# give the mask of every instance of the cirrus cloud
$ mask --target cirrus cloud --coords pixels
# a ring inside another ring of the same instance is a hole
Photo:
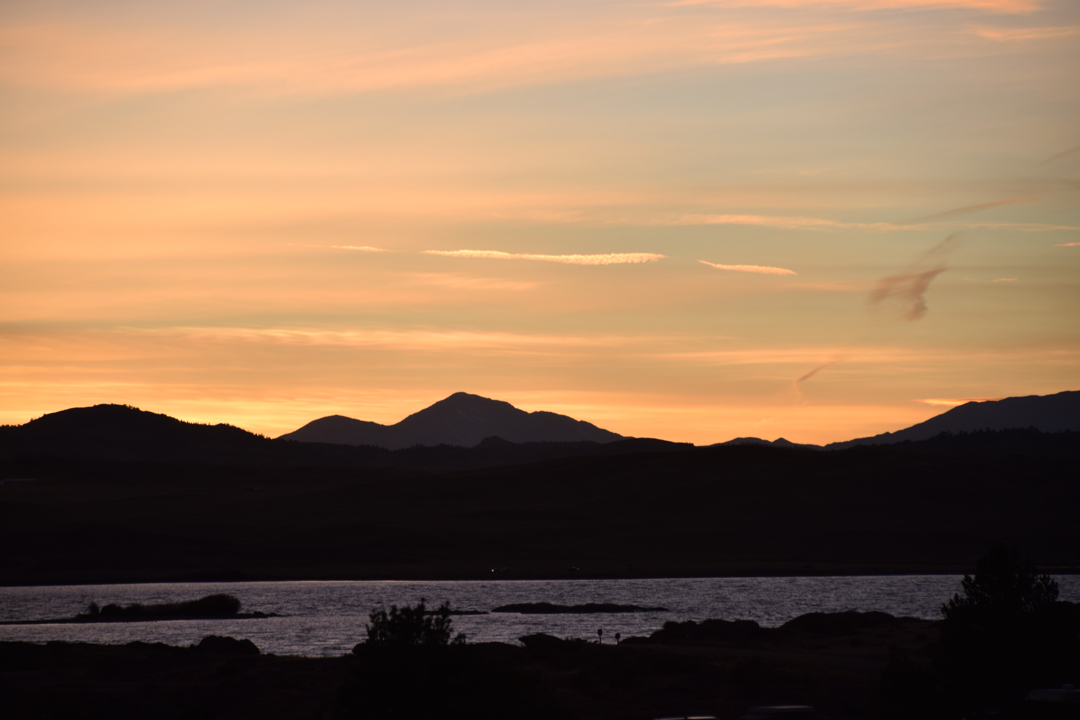
[[[573,254],[557,255],[517,253],[509,253],[500,251],[463,249],[451,251],[427,250],[424,254],[454,257],[512,260],[524,260],[583,265],[598,265],[631,264],[654,262],[665,257],[664,255],[652,253]]]
[[[930,398],[916,399],[915,402],[932,406],[956,407],[971,402],[978,402],[997,401],[1003,399],[1000,397],[971,397],[969,398]]]
[[[797,275],[797,273],[789,269],[777,267],[741,264],[733,265],[718,264],[709,262],[704,260],[700,260],[701,263],[717,269],[740,272],[780,275]]]

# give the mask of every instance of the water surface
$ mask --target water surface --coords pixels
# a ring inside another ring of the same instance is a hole
[[[72,617],[89,605],[178,602],[224,592],[241,599],[244,612],[259,611],[283,615],[275,618],[234,620],[194,620],[66,625],[0,626],[0,640],[48,641],[61,640],[117,644],[137,640],[187,646],[212,633],[250,639],[266,653],[324,656],[346,653],[364,637],[364,625],[372,608],[416,603],[423,597],[431,607],[448,600],[455,609],[485,611],[509,603],[544,602],[568,605],[603,602],[667,608],[667,612],[578,615],[531,615],[508,613],[454,617],[452,626],[473,641],[515,642],[523,635],[540,632],[558,636],[596,638],[601,627],[608,642],[619,632],[622,636],[647,635],[671,620],[748,619],[772,628],[807,612],[882,611],[897,616],[938,619],[942,603],[960,590],[960,576],[913,575],[870,577],[807,577],[580,580],[242,582],[20,587],[0,588],[0,621]],[[1080,601],[1080,576],[1057,577],[1063,600]]]

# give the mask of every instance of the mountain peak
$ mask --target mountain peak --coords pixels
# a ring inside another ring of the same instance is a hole
[[[309,442],[325,442],[356,445],[373,445],[394,449],[419,445],[432,446],[441,444],[472,447],[491,437],[497,437],[509,442],[611,442],[624,437],[585,422],[566,416],[544,411],[529,412],[521,410],[506,402],[464,392],[456,392],[392,425],[387,426],[336,416],[317,420],[281,438]]]

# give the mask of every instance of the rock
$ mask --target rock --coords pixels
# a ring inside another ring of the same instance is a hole
[[[891,615],[883,612],[861,612],[850,611],[837,613],[808,613],[795,618],[782,625],[779,630],[785,633],[794,632],[833,635],[847,635],[856,634],[867,629],[896,623],[898,619]]]
[[[519,638],[525,647],[531,649],[557,649],[566,646],[566,641],[551,635],[541,633],[537,633]]]
[[[195,650],[202,652],[226,655],[260,655],[260,649],[249,639],[238,639],[227,636],[210,635],[202,639],[197,645],[193,646]]]

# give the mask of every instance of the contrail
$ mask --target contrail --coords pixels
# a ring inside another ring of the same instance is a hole
[[[1004,205],[1025,201],[1031,199],[1029,196],[1009,199],[954,209],[931,215],[901,222],[900,225],[908,225],[925,223],[974,212]]]
[[[1080,145],[1072,148],[1061,152],[1056,154],[1049,158],[1043,161],[1041,164],[1047,164],[1067,155],[1080,151]]]

